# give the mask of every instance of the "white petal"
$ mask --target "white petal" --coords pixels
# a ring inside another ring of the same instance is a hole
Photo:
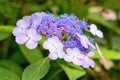
[[[82,66],[85,68],[89,68],[90,66],[88,61],[88,57],[85,57],[82,61]]]
[[[24,16],[23,19],[24,20],[28,22],[30,21],[30,17],[32,16]]]
[[[95,62],[94,61],[90,59],[90,66],[93,68],[95,66]]]
[[[95,24],[91,24],[90,27],[90,31],[94,36],[95,34],[96,29],[97,31],[97,26]]]
[[[90,30],[95,31],[97,30],[97,26],[94,24],[92,24],[88,27],[90,27]]]
[[[58,53],[60,53],[58,52],[63,50],[63,46],[62,42],[59,41],[57,37],[50,37],[52,38],[48,38],[43,44],[43,48],[50,50],[48,51],[55,53],[53,52]]]
[[[59,41],[58,37],[54,36],[55,37],[50,38],[56,41],[57,43]]]
[[[99,38],[103,38],[103,33],[99,30],[98,29],[95,33]]]
[[[94,56],[95,55],[94,51],[89,51],[87,55],[88,56]]]
[[[29,27],[29,23],[22,19],[18,20],[16,24],[18,26],[16,27],[24,28],[28,28]]]
[[[67,48],[66,50],[67,54],[73,56],[72,49],[71,48]]]
[[[79,54],[80,52],[81,51],[77,48],[76,48],[71,49],[74,51],[74,54]]]
[[[40,34],[36,33],[31,39],[35,41],[40,41],[42,38]]]
[[[60,51],[57,53],[59,58],[64,58],[65,54],[65,52],[64,51]]]
[[[27,48],[32,49],[36,48],[38,44],[38,42],[34,41],[33,41],[30,39],[31,40],[27,40],[29,41],[25,44]]]
[[[53,44],[57,50],[58,49],[63,50],[63,46],[62,42],[59,41]]]
[[[43,48],[48,49],[49,49],[50,52],[54,52],[56,50],[54,46],[51,45],[48,41],[44,41],[43,46]]]
[[[44,41],[42,46],[44,47],[42,48],[49,49],[49,45],[50,46],[48,42],[49,41]]]
[[[27,29],[26,32],[27,36],[31,37],[29,38],[35,37],[33,36],[37,33],[36,30],[32,29]]]
[[[89,47],[90,45],[94,50],[95,48],[95,47],[92,43],[88,42]]]
[[[58,58],[57,54],[53,53],[49,53],[49,56],[48,57],[53,60],[56,60]]]
[[[73,57],[66,54],[64,57],[64,60],[67,62],[72,62],[73,58]]]
[[[24,34],[20,34],[18,35],[17,35],[15,39],[18,44],[25,44],[25,43],[28,39],[28,37]]]
[[[86,48],[88,48],[88,46],[87,42],[81,40],[81,44]]]
[[[77,57],[75,58],[81,58],[79,59],[83,58],[82,52],[77,48],[73,48],[72,51],[73,56]]]
[[[22,29],[18,27],[17,27],[13,29],[13,35],[16,36],[19,34],[23,33]]]
[[[84,60],[86,64],[84,64],[84,68],[89,68],[91,65],[92,69],[95,65],[94,61],[86,56]]]
[[[80,40],[82,45],[86,48],[88,48],[88,44],[87,44],[89,40],[88,39],[85,35],[81,35],[78,33],[75,34],[80,38]]]
[[[73,62],[75,65],[79,65],[79,67],[82,63],[82,61],[76,58],[75,59],[74,57]]]
[[[58,42],[59,42],[59,41],[58,37],[54,36],[55,37],[48,38],[47,41],[52,44],[54,44]]]
[[[89,68],[91,66],[89,64],[84,61],[83,62],[82,66],[85,68]]]

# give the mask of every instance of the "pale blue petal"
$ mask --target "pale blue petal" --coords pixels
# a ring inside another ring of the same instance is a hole
[[[40,41],[42,38],[43,37],[39,34],[37,33],[33,36],[35,37],[30,38],[35,41]]]
[[[41,34],[40,36],[39,33],[35,32],[37,31],[33,29],[28,29],[26,32],[27,36],[34,41],[38,41],[41,40],[42,36],[41,38]]]
[[[74,55],[71,48],[67,48],[66,51],[68,55],[73,56]]]
[[[96,66],[95,65],[94,61],[90,59],[86,56],[85,57],[83,60],[82,66],[85,68],[89,68],[91,66],[92,67]]]
[[[25,17],[21,18],[27,22],[31,21],[30,20],[30,17],[32,16],[23,16]]]
[[[74,58],[72,62],[76,65],[80,66],[81,64],[82,66],[82,60],[78,59],[79,58]]]
[[[55,48],[61,50],[63,50],[63,46],[62,42],[58,41],[59,42],[54,43]]]
[[[65,52],[64,51],[60,51],[57,53],[59,58],[64,58],[65,54]]]
[[[51,52],[54,52],[56,50],[54,46],[51,45],[48,41],[44,41],[43,46],[43,48],[47,49]]]
[[[64,54],[64,60],[67,62],[72,62],[73,60],[73,56],[70,56],[66,54],[65,56]]]
[[[81,40],[81,44],[86,48],[88,48],[88,44],[86,42]]]
[[[42,12],[41,13],[37,12],[33,14],[32,15],[30,20],[32,24],[31,25],[32,28],[37,28],[37,26],[39,26],[42,20],[42,19],[44,15],[45,17],[46,13]]]
[[[92,43],[88,42],[89,47],[90,45],[94,50],[95,48],[95,47]]]
[[[88,39],[85,35],[81,35],[78,33],[75,34],[80,38],[80,40],[82,45],[86,48],[88,48],[88,43],[87,45]]]
[[[86,56],[82,61],[82,66],[85,68],[89,68],[90,67],[89,63],[86,58]]]
[[[35,37],[33,36],[37,33],[36,30],[32,29],[27,29],[26,32],[27,36],[31,37],[29,38]]]
[[[95,54],[93,50],[92,50],[88,52],[87,56],[94,56]]]
[[[49,41],[44,41],[42,46],[44,47],[42,48],[49,49],[51,45],[49,45],[51,44],[47,42]]]
[[[24,34],[20,34],[16,36],[15,41],[19,44],[25,44],[25,43],[28,39],[28,37]]]
[[[103,33],[99,30],[98,30],[95,32],[96,34],[99,38],[103,38]]]
[[[38,42],[34,41],[30,39],[30,40],[27,41],[25,45],[26,45],[27,48],[32,49],[36,48],[38,44]]]
[[[94,61],[90,59],[89,62],[90,62],[90,66],[93,68],[95,66],[95,62]]]
[[[90,27],[90,31],[94,36],[95,34],[96,29],[97,31],[97,26],[95,24],[91,24]]]
[[[49,56],[48,57],[52,60],[56,60],[58,58],[57,54],[53,53],[49,53]]]
[[[28,28],[29,27],[29,23],[22,19],[18,20],[16,24],[18,26],[16,27],[24,28]]]
[[[23,33],[23,30],[21,28],[17,27],[13,29],[13,35],[16,36],[19,34]]]

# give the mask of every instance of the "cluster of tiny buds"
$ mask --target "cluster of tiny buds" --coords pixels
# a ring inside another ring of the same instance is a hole
[[[103,33],[99,30],[97,28],[95,24],[93,24],[87,25],[87,21],[83,20],[84,21],[79,20],[76,16],[72,14],[70,15],[64,14],[57,17],[50,13],[38,12],[37,12],[29,16],[25,16],[21,19],[17,21],[16,26],[13,31],[13,35],[15,36],[15,41],[19,44],[25,44],[26,47],[30,49],[33,49],[37,47],[38,46],[38,42],[42,39],[42,36],[44,36],[46,40],[43,43],[43,48],[49,50],[49,52],[48,56],[51,60],[55,60],[59,58],[62,59],[63,59],[67,62],[71,62],[76,65],[81,66],[82,66],[85,68],[94,67],[95,64],[93,60],[88,57],[93,56],[94,56],[94,50],[97,49],[99,54],[103,57],[101,52],[96,42],[91,38],[84,34],[83,30],[84,31],[90,32],[93,36],[96,36],[100,38],[103,38]]]

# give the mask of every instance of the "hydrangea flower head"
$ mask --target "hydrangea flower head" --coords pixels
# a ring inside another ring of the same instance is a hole
[[[98,30],[96,25],[92,24],[91,25],[87,25],[87,21],[83,20],[79,20],[75,15],[71,14],[72,15],[63,14],[57,17],[54,15],[50,13],[40,12],[36,12],[30,16],[26,16],[21,19],[17,21],[16,28],[14,28],[13,33],[13,34],[15,37],[16,42],[19,44],[25,44],[26,47],[30,49],[33,49],[37,47],[38,43],[38,41],[40,41],[43,35],[45,38],[45,40],[42,45],[45,50],[46,48],[49,52],[48,56],[51,60],[62,59],[67,62],[71,62],[76,65],[81,66],[82,66],[85,68],[94,67],[95,64],[93,60],[88,57],[93,56],[94,56],[94,52],[93,50],[97,48],[98,51],[101,56],[103,57],[101,52],[98,46],[95,42],[93,38],[89,37],[83,32],[87,31],[91,32],[90,33],[99,37],[99,38],[103,38],[103,33],[99,30]],[[96,48],[95,46],[96,44]]]

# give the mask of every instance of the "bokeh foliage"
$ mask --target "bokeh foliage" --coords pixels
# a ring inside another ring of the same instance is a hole
[[[84,19],[88,20],[88,24],[93,23],[97,24],[98,28],[102,30],[104,34],[104,39],[97,40],[99,39],[95,38],[101,47],[101,51],[103,52],[103,56],[107,59],[106,63],[103,63],[99,60],[101,60],[100,56],[98,54],[93,57],[94,60],[95,58],[96,64],[96,65],[94,69],[85,69],[85,71],[81,72],[81,74],[77,71],[81,69],[81,67],[79,68],[75,66],[71,65],[70,63],[68,68],[68,64],[64,64],[63,61],[56,61],[51,62],[51,67],[49,73],[42,79],[45,80],[68,80],[68,78],[72,80],[73,79],[74,80],[78,78],[78,80],[119,80],[120,78],[119,74],[120,72],[120,4],[119,6],[120,0],[0,0],[0,79],[5,80],[3,79],[5,78],[1,79],[2,75],[8,75],[8,77],[15,78],[12,80],[20,80],[24,69],[28,70],[35,65],[37,68],[36,64],[39,64],[40,66],[39,61],[43,56],[47,56],[48,52],[43,50],[41,46],[33,50],[32,51],[25,48],[25,46],[15,44],[14,38],[12,34],[12,30],[15,26],[16,25],[16,21],[23,17],[25,15],[30,15],[35,12],[39,12],[43,11],[46,12],[50,12],[56,15],[67,13],[68,14],[75,14],[79,19],[84,20]],[[117,18],[114,20],[107,20],[103,17],[101,13],[107,10],[109,10],[107,9],[114,11]],[[93,7],[97,9],[99,8],[96,8],[101,6],[102,10],[96,13],[91,13],[89,9]],[[77,75],[75,73],[75,79],[70,72],[76,70]],[[48,65],[49,68],[49,64],[48,62],[47,64],[43,65],[42,66]],[[85,76],[84,73],[86,70],[87,74]],[[5,79],[10,80],[10,79],[6,77]],[[64,66],[64,72],[62,69]],[[41,73],[37,73],[38,76]],[[37,61],[39,62],[34,63],[36,61]],[[10,76],[7,74],[11,74]],[[61,67],[57,66],[60,65]],[[43,55],[41,54],[44,53]],[[53,64],[56,63],[58,64]]]

